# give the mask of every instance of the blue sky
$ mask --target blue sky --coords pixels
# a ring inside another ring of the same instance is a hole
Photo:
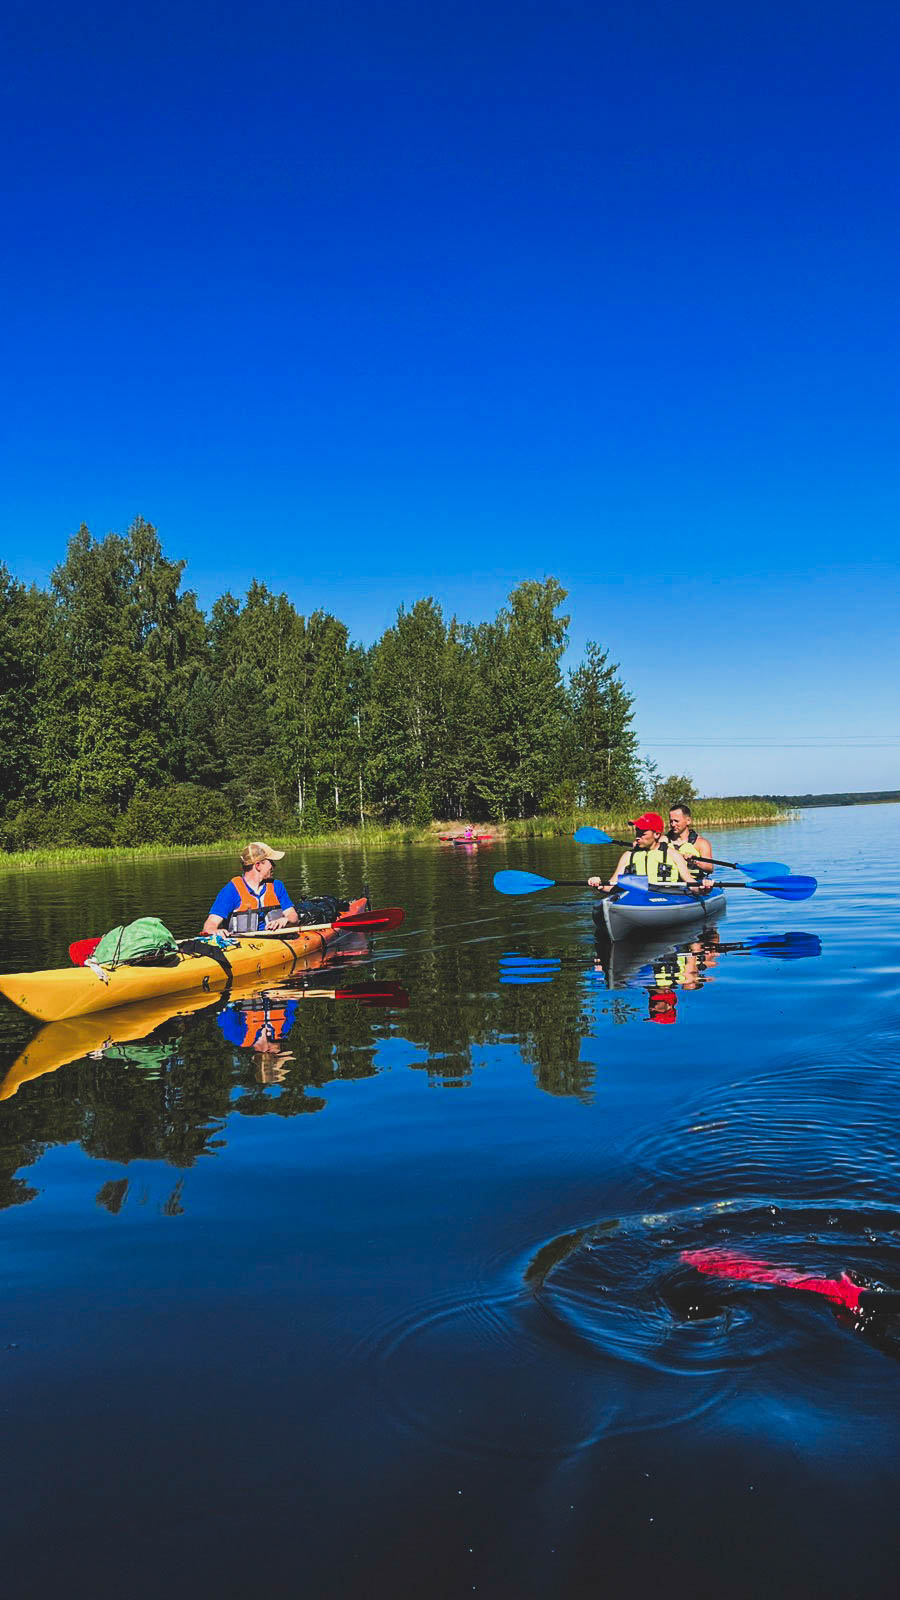
[[[98,535],[147,516],[205,604],[257,576],[307,610],[330,608],[367,642],[423,593],[468,620],[493,615],[515,582],[552,573],[568,588],[573,663],[589,637],[609,646],[634,696],[643,746],[665,769],[692,773],[706,792],[900,787],[896,604],[898,569],[898,79],[900,16],[892,5],[530,3],[237,5],[53,6],[37,3],[0,23],[5,66],[3,231],[2,556],[18,576],[44,582],[82,520]]]

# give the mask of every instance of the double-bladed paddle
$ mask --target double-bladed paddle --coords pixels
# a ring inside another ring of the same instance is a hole
[[[374,929],[388,930],[400,926],[406,914],[402,908],[394,907],[352,914],[348,913],[339,916],[330,924],[320,925],[342,931]],[[80,939],[69,945],[69,955],[73,964],[83,966],[101,942],[100,937]],[[282,930],[262,930],[247,937],[292,938],[310,930],[309,926],[292,925]]]
[[[764,861],[743,863],[728,861],[717,858],[703,858],[693,857],[691,863],[702,865],[720,865],[743,871],[752,877],[769,877],[790,873],[790,869],[786,864],[773,861]],[[573,835],[574,841],[580,843],[611,844],[630,849],[630,842],[615,839],[599,829],[589,826],[585,826],[578,829]]]
[[[813,877],[788,875],[783,877],[772,876],[766,880],[748,883],[742,881],[715,883],[714,888],[741,888],[769,894],[786,900],[805,900],[813,895],[817,887],[817,880]],[[554,886],[567,887],[594,887],[586,880],[553,880],[528,872],[510,869],[496,872],[493,878],[494,888],[505,895],[523,895]]]

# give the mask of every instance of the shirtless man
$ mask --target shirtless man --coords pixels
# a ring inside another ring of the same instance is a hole
[[[669,818],[668,839],[690,863],[690,857],[698,857],[706,860],[710,860],[712,847],[707,838],[697,833],[692,824],[692,809],[686,801],[677,802],[669,808]]]

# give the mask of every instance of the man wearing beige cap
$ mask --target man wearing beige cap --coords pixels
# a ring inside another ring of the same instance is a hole
[[[224,924],[227,932],[233,934],[251,934],[261,930],[274,931],[299,924],[299,916],[282,882],[272,878],[272,863],[283,858],[284,852],[273,849],[260,840],[248,844],[241,853],[242,874],[231,879],[217,895],[202,930],[204,934],[216,933]]]

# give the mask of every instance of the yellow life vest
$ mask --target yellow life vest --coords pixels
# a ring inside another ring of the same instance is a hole
[[[701,853],[696,843],[698,836],[695,830],[691,829],[685,841],[679,841],[669,840],[672,848],[677,849],[690,867],[694,878],[698,880],[704,876],[704,869],[692,865],[692,858],[700,858]]]
[[[668,860],[669,845],[663,839],[658,846],[648,851],[633,846],[623,877],[627,884],[627,876],[631,874],[647,875],[648,886],[668,889],[683,888],[683,882],[676,867]]]

